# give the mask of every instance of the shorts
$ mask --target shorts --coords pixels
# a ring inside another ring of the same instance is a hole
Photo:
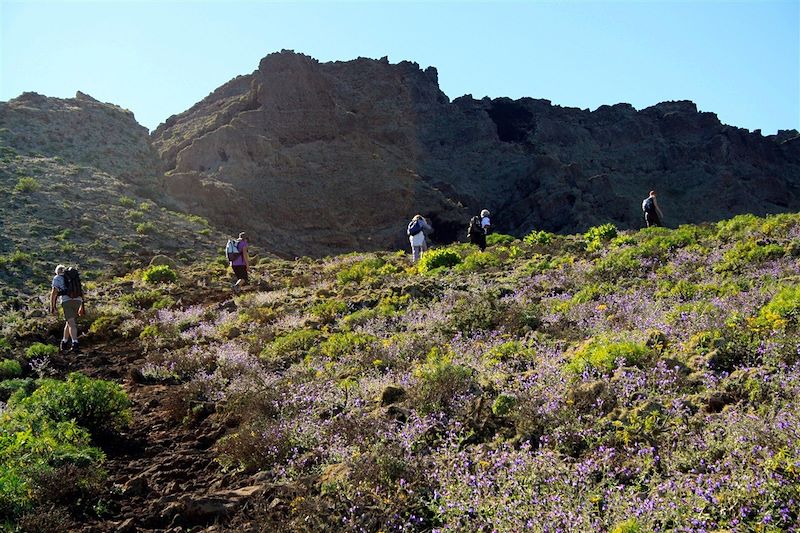
[[[80,300],[73,299],[62,302],[62,307],[64,314],[65,320],[69,320],[74,319],[78,317],[78,311],[82,303]]]
[[[245,282],[249,282],[248,271],[248,267],[244,265],[233,265],[232,268],[237,280],[244,280]]]

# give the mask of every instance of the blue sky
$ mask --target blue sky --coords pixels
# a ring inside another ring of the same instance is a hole
[[[702,111],[716,112],[724,123],[772,134],[779,129],[800,129],[800,0],[702,1],[653,1],[467,2],[463,1],[383,2],[131,1],[51,2],[0,0],[0,100],[8,100],[27,90],[58,97],[72,97],[77,90],[132,110],[140,123],[152,130],[171,115],[183,111],[233,77],[254,71],[265,54],[289,48],[323,61],[387,56],[392,63],[407,60],[438,68],[441,89],[452,99],[462,95],[547,98],[557,105],[595,109],[600,105],[627,102],[639,109],[667,100],[693,99]]]

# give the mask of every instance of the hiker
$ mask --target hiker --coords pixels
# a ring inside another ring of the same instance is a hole
[[[484,231],[484,234],[488,235],[491,231],[490,213],[487,209],[483,209],[480,214],[481,220],[481,227]]]
[[[467,237],[471,243],[477,245],[481,251],[484,251],[486,246],[486,233],[481,224],[481,217],[477,216],[473,216],[470,220],[467,235]]]
[[[412,250],[412,263],[416,263],[421,257],[423,252],[423,248],[425,244],[425,234],[423,230],[424,224],[422,215],[417,214],[412,218],[407,227],[407,235],[408,235]]]
[[[663,215],[657,203],[655,191],[650,190],[648,197],[643,200],[642,204],[642,208],[644,215],[645,222],[647,227],[662,226]]]
[[[230,262],[230,265],[237,280],[233,284],[232,288],[235,293],[240,291],[242,285],[249,283],[248,266],[249,266],[248,245],[249,247],[246,232],[240,232],[237,240],[229,239],[226,249],[226,254]]]
[[[433,228],[425,217],[421,217],[422,225],[422,233],[424,234],[424,238],[421,253],[422,256],[429,248],[432,233],[434,232]]]
[[[76,353],[79,349],[77,322],[77,317],[85,315],[82,289],[77,269],[73,268],[68,269],[60,263],[55,270],[55,275],[51,283],[50,304],[50,313],[58,315],[56,303],[60,303],[66,321],[60,345],[60,351],[65,352],[71,350]]]

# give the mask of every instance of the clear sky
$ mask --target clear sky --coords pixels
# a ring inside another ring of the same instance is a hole
[[[266,54],[288,48],[325,61],[388,57],[392,63],[407,60],[438,68],[441,89],[452,99],[462,95],[547,98],[557,105],[595,109],[600,105],[627,102],[639,109],[667,100],[692,99],[702,111],[716,112],[724,123],[772,134],[779,129],[800,129],[800,0],[698,1],[501,1],[497,2],[431,1],[286,2],[246,1],[72,1],[0,0],[0,100],[6,101],[28,90],[55,97],[73,97],[77,90],[132,110],[140,123],[152,130],[171,115],[182,112],[232,77],[252,72]]]

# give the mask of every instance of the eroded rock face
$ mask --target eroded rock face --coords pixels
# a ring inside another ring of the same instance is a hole
[[[63,158],[66,162],[90,166],[143,187],[151,187],[159,181],[162,174],[160,161],[150,142],[148,130],[137,123],[132,112],[115,105],[101,102],[79,91],[73,99],[52,98],[29,92],[7,102],[0,102],[0,140],[21,154]]]
[[[641,227],[640,200],[656,188],[668,225],[717,219],[743,212],[764,213],[794,210],[800,206],[800,140],[792,130],[770,137],[721,124],[715,114],[699,112],[692,102],[667,102],[639,111],[627,104],[604,106],[594,111],[554,106],[548,100],[462,97],[451,102],[439,89],[436,69],[421,70],[415,63],[364,59],[324,64],[306,56],[286,51],[264,57],[255,73],[233,79],[187,111],[170,118],[153,133],[153,142],[166,166],[168,192],[202,214],[235,231],[246,229],[280,254],[319,254],[405,245],[404,224],[415,213],[432,216],[439,241],[463,238],[467,217],[484,207],[493,212],[496,229],[521,236],[533,229],[576,232],[609,220],[623,227]]]

